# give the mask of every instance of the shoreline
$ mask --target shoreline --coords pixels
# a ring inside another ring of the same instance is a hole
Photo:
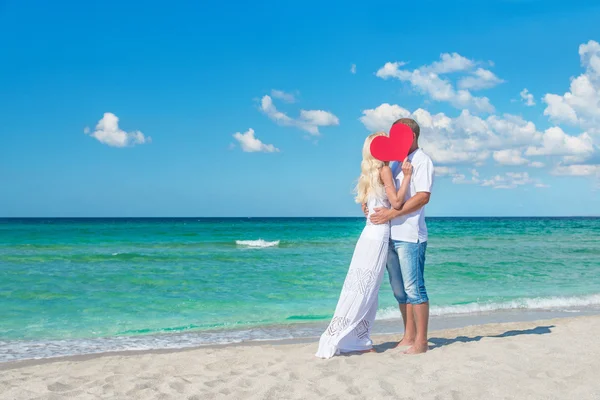
[[[173,352],[194,349],[247,345],[295,344],[316,341],[327,327],[329,320],[309,322],[210,330],[193,330],[185,332],[91,338],[14,341],[0,342],[0,371],[7,364],[22,362],[67,359],[71,357],[101,357],[107,354],[119,354],[151,352]],[[550,319],[600,315],[600,305],[580,307],[562,307],[558,309],[517,309],[497,310],[460,314],[434,315],[430,317],[429,331],[436,331],[484,325],[494,323],[527,322]],[[372,332],[372,336],[402,334],[402,321],[398,318],[377,319]],[[49,348],[60,353],[41,357],[14,356],[10,360],[11,352],[16,344],[20,348]],[[98,351],[89,350],[102,348]]]
[[[436,332],[442,332],[468,328],[484,327],[488,325],[518,323],[531,323],[543,321],[591,317],[600,317],[600,307],[577,307],[577,311],[573,309],[555,310],[498,310],[487,312],[464,314],[454,314],[443,316],[431,316],[429,326],[430,336]],[[56,362],[78,362],[113,356],[130,356],[152,354],[168,354],[205,349],[209,350],[243,346],[279,346],[318,343],[320,332],[318,335],[265,339],[242,340],[237,342],[219,343],[206,343],[188,346],[159,348],[112,350],[79,354],[63,355],[39,358],[27,358],[0,362],[0,371],[29,366],[48,364]],[[376,321],[372,334],[374,339],[402,334],[402,319],[391,318]],[[316,323],[298,323],[289,325],[321,332],[326,328],[329,320]],[[164,334],[158,335],[174,339],[178,336],[184,336],[204,333],[203,331],[193,332]],[[233,330],[215,330],[214,333],[230,332]],[[141,338],[154,335],[141,335],[133,338]],[[264,331],[270,327],[263,327],[256,328]]]
[[[361,354],[352,353],[326,360],[315,358],[316,343],[247,343],[174,350],[129,352],[68,357],[59,359],[31,360],[0,364],[0,399],[41,397],[62,398],[128,398],[137,399],[160,398],[216,399],[221,398],[249,399],[364,398],[495,398],[597,399],[600,394],[600,382],[594,377],[600,365],[600,345],[594,336],[600,327],[600,315],[549,319],[523,322],[497,323],[431,331],[429,353],[410,356],[393,347],[401,335],[373,335],[376,352]],[[569,346],[564,345],[571,338]]]

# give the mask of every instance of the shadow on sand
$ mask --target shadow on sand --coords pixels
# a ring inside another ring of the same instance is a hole
[[[483,338],[499,338],[526,335],[542,335],[551,333],[551,329],[555,327],[553,324],[549,326],[539,326],[535,328],[523,330],[511,330],[498,335],[480,336],[469,337],[467,336],[458,336],[454,338],[439,338],[433,337],[429,339],[430,347],[429,345],[429,350],[431,350],[457,343],[466,343],[479,341]],[[395,348],[398,342],[386,342],[380,344],[374,345],[374,349],[378,353],[384,352]],[[351,354],[358,354],[356,353],[348,353]]]

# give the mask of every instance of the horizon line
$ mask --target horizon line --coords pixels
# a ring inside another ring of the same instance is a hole
[[[6,217],[0,216],[0,220],[5,219],[197,219],[277,219],[286,218],[291,219],[314,218],[366,218],[363,216],[359,215],[357,216],[28,216]],[[426,216],[426,218],[600,218],[600,215],[457,215],[455,216]]]

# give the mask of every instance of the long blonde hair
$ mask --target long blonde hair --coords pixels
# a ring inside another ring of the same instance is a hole
[[[380,175],[380,170],[386,164],[382,161],[378,160],[372,156],[370,149],[371,143],[375,137],[382,136],[388,136],[383,132],[377,132],[368,136],[364,143],[362,152],[363,156],[363,159],[361,163],[361,174],[358,179],[358,182],[355,189],[356,196],[355,201],[360,204],[367,202],[369,195],[374,195],[378,197],[385,197],[385,190]]]

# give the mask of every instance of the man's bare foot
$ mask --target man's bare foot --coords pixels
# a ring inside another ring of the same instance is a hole
[[[410,339],[405,337],[394,347],[409,347],[414,345],[414,339]]]
[[[405,351],[404,350],[404,354],[419,354],[424,353],[428,351],[428,343],[426,342],[424,343],[414,343],[410,348]]]

